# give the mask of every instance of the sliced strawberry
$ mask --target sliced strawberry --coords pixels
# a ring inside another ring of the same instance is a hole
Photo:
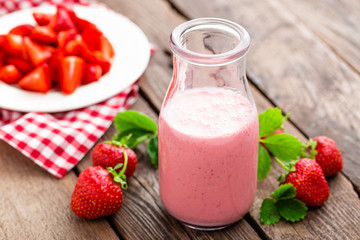
[[[95,27],[96,29],[96,26],[92,23],[86,20],[80,18],[76,16],[75,17],[73,20],[75,23],[80,33],[82,33],[84,30],[85,29],[89,27]]]
[[[12,34],[8,34],[4,36],[1,36],[0,39],[0,44],[1,48],[5,51],[5,53],[11,56],[24,56],[23,37],[19,35]]]
[[[67,30],[59,32],[57,36],[57,42],[59,47],[61,48],[65,46],[69,41],[74,40],[76,35],[76,31],[73,29],[69,29],[71,30]]]
[[[32,68],[32,66],[30,62],[22,58],[14,57],[10,57],[6,59],[6,62],[13,65],[19,70],[24,73],[25,73],[29,72]]]
[[[98,81],[102,75],[102,70],[100,66],[101,65],[93,64],[87,64],[85,68],[85,72],[82,81],[83,84],[87,84],[93,82]]]
[[[6,35],[0,35],[0,50],[4,50],[5,46],[6,42],[5,44],[6,40]]]
[[[5,60],[5,53],[0,47],[0,70],[4,64]]]
[[[101,45],[101,51],[104,57],[104,58],[109,59],[113,58],[114,56],[114,50],[111,44],[108,39],[104,36],[103,35],[100,39]]]
[[[74,39],[70,41],[66,44],[64,50],[65,48],[65,54],[68,55],[73,55],[77,56],[82,57],[83,48],[86,48],[85,44],[82,39],[81,35],[77,34]]]
[[[57,36],[56,34],[50,27],[46,26],[36,26],[32,31],[30,37],[33,40],[39,43],[44,44],[56,44],[57,42]]]
[[[39,44],[33,41],[28,37],[25,37],[24,40],[24,44],[28,58],[32,64],[32,65],[36,66],[44,62],[51,57],[51,52],[42,45]]]
[[[64,94],[69,94],[73,93],[80,84],[84,74],[85,62],[82,58],[74,56],[69,56],[62,59],[60,69],[61,67],[60,88]]]
[[[96,52],[93,52],[93,56],[89,61],[90,63],[94,63],[100,65],[100,66],[102,70],[102,74],[106,74],[110,70],[111,66],[111,64],[110,60],[105,58],[102,53],[103,52],[98,51],[94,51]]]
[[[82,37],[84,42],[86,43],[90,50],[95,51],[100,50],[101,48],[101,38],[103,35],[103,33],[98,29],[94,26],[93,26],[89,25],[91,26],[86,27],[81,34]]]
[[[38,25],[43,26],[49,24],[51,20],[55,15],[51,14],[39,13],[33,13],[33,16]]]
[[[31,61],[34,66],[36,66],[44,62],[49,59],[52,55],[51,52],[33,41],[28,37],[24,37],[24,42],[26,50]]]
[[[7,65],[3,67],[2,67],[0,71],[0,80],[6,83],[11,84],[15,83],[22,77],[22,73],[13,65]]]
[[[55,18],[52,19],[49,24],[54,30],[54,31],[58,32],[70,29],[76,29],[76,25],[75,24],[71,18],[68,12],[65,8],[62,7],[58,7],[57,10],[55,17]]]
[[[26,36],[30,34],[34,27],[34,26],[27,24],[22,24],[24,25],[20,25],[15,27],[9,31],[9,33],[17,35]]]
[[[58,50],[54,52],[53,56],[49,59],[48,63],[50,68],[51,76],[51,77],[54,82],[58,82],[60,78],[60,67],[61,61],[65,56],[64,50],[62,49],[58,49]]]
[[[26,90],[38,92],[45,93],[49,91],[51,87],[51,80],[50,71],[48,66],[45,62],[31,72],[22,78],[18,83],[18,85],[22,88]]]

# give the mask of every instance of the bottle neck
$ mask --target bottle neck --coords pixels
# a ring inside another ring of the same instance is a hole
[[[245,65],[246,61],[245,55],[240,58],[228,63],[219,65],[215,65],[197,64],[190,61],[186,60],[175,54],[174,53],[173,62],[174,63],[173,70],[173,81],[175,81],[174,85],[176,85],[179,90],[183,91],[187,89],[203,87],[222,87],[239,91],[243,90],[245,82],[247,85]]]

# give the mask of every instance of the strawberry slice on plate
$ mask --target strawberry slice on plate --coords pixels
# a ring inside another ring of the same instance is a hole
[[[17,35],[26,36],[30,34],[34,27],[34,26],[27,24],[22,24],[24,25],[20,25],[15,27],[9,31],[9,33]]]
[[[22,58],[16,57],[8,57],[6,60],[7,63],[10,64],[14,65],[17,69],[24,73],[25,73],[29,72],[32,68],[32,66],[30,62],[29,61]]]
[[[59,81],[62,92],[66,94],[70,94],[73,93],[80,84],[84,74],[85,65],[85,61],[81,58],[76,56],[67,56],[61,60],[60,71],[60,81]]]
[[[62,30],[75,29],[76,31],[76,26],[71,17],[68,10],[62,7],[58,7],[57,10],[55,17],[51,19],[50,23],[49,23],[52,28],[57,32],[64,31]]]
[[[53,14],[39,13],[34,13],[32,14],[34,18],[34,19],[37,23],[39,26],[43,26],[49,24],[51,20],[54,16]]]
[[[108,39],[104,36],[101,36],[100,41],[101,44],[100,45],[101,47],[100,48],[102,53],[104,57],[104,58],[109,59],[113,58],[115,54],[114,55],[114,50],[111,44]]]
[[[85,71],[84,76],[82,80],[82,84],[87,84],[89,83],[98,81],[102,75],[102,70],[100,65],[94,64],[87,64],[85,68]]]
[[[6,53],[11,56],[23,56],[25,51],[24,52],[23,41],[23,37],[20,35],[10,34],[6,34],[8,35],[1,35],[0,38],[0,48],[4,50],[5,52]]]
[[[8,84],[12,84],[17,82],[22,76],[22,73],[13,65],[6,65],[0,69],[0,80]]]
[[[22,78],[18,83],[18,85],[22,88],[26,90],[38,92],[45,93],[49,91],[51,87],[51,79],[50,72],[48,64],[44,63],[35,68],[32,72],[31,72]]]
[[[61,31],[60,31],[57,36],[57,43],[59,48],[61,48],[65,46],[68,42],[75,39],[75,37],[77,34],[76,30],[72,29],[69,30]]]
[[[90,50],[95,51],[100,50],[101,48],[101,38],[103,35],[103,33],[98,29],[94,26],[89,25],[89,26],[84,29],[81,34],[83,41],[86,43]]]
[[[51,74],[52,81],[54,82],[58,82],[60,78],[60,67],[61,61],[65,56],[64,50],[62,49],[57,49],[52,56],[48,61],[49,66]]]
[[[27,53],[33,65],[36,66],[44,62],[49,59],[52,55],[50,50],[46,49],[42,46],[38,44],[33,41],[28,37],[24,37],[24,42]]]
[[[44,44],[56,44],[57,42],[57,35],[50,27],[46,26],[36,26],[32,31],[30,37],[33,40],[39,43]]]

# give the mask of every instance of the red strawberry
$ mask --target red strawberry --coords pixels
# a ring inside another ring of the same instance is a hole
[[[82,84],[87,84],[93,82],[98,81],[102,75],[102,70],[100,66],[101,65],[91,64],[87,64],[85,68],[85,71],[84,76],[82,80]]]
[[[30,36],[32,40],[34,40],[42,44],[53,44],[57,43],[57,36],[56,34],[50,27],[46,26],[36,26],[32,31]]]
[[[335,174],[342,170],[343,164],[343,160],[342,155],[336,144],[333,140],[328,137],[324,136],[319,136],[312,139],[313,141],[317,142],[315,149],[317,153],[315,157],[316,162],[320,165],[323,171],[325,176],[330,176]]]
[[[70,94],[73,93],[80,84],[84,74],[85,64],[84,60],[82,58],[74,56],[68,56],[61,59],[60,64],[60,80],[59,78],[60,87],[61,91],[66,94]]]
[[[27,24],[22,24],[24,25],[20,25],[15,27],[8,32],[11,34],[19,35],[23,36],[26,36],[30,34],[34,27],[34,26]]]
[[[120,142],[111,141],[113,142],[103,142],[98,144],[93,148],[92,153],[92,160],[94,166],[101,166],[105,168],[108,167],[114,167],[120,163],[124,163],[124,157],[123,153],[126,152],[128,157],[128,161],[125,173],[126,177],[129,178],[133,175],[136,169],[137,165],[137,158],[135,152],[131,149],[124,147]]]
[[[108,39],[104,36],[103,36],[99,39],[101,39],[101,51],[106,59],[110,59],[114,57],[114,50],[111,44]],[[284,133],[282,128],[275,131],[282,130],[282,133]],[[277,131],[276,133],[278,133]]]
[[[55,17],[55,16],[51,14],[39,13],[33,13],[33,16],[38,25],[43,26],[49,24],[50,20]]]
[[[103,37],[103,33],[98,29],[94,26],[89,25],[89,26],[84,29],[81,34],[83,40],[92,51],[97,51],[101,49],[101,38]]]
[[[24,37],[24,43],[26,50],[27,53],[33,65],[36,66],[48,60],[52,55],[53,54],[42,45],[40,45],[34,42],[28,37]]]
[[[69,13],[67,9],[62,7],[59,7],[58,5],[57,10],[55,17],[51,19],[49,24],[53,29],[54,31],[59,32],[65,30],[72,29],[76,29],[76,25],[75,24],[71,18]]]
[[[121,209],[123,201],[123,194],[120,186],[117,182],[122,182],[121,186],[126,187],[126,182],[120,177],[123,176],[123,172],[118,175],[113,169],[109,171],[99,166],[93,166],[85,169],[80,175],[77,181],[71,200],[71,209],[77,216],[82,218],[93,219],[114,214]],[[114,174],[114,179],[112,175],[112,174]]]
[[[25,51],[24,52],[24,48],[23,37],[20,35],[10,34],[6,34],[8,35],[1,35],[0,38],[0,49],[1,47],[4,51],[6,53],[11,56],[23,56]]]
[[[49,91],[51,87],[51,78],[50,71],[48,65],[49,64],[43,63],[36,68],[21,79],[18,83],[18,85],[22,88],[26,90],[38,92],[45,93]]]
[[[322,170],[319,164],[315,161],[311,159],[305,158],[301,159],[295,163],[295,171],[291,171],[286,178],[285,183],[292,183],[296,189],[296,198],[304,203],[309,206],[319,206],[323,204],[329,197],[329,188]]]
[[[2,81],[6,83],[11,84],[15,83],[22,77],[22,73],[17,69],[15,65],[6,65],[0,69],[0,81]]]
[[[73,29],[69,29],[71,30],[67,30],[59,32],[57,36],[57,42],[59,47],[61,48],[65,46],[68,42],[74,39],[76,35],[76,31]]]
[[[32,68],[31,63],[27,60],[22,59],[24,58],[10,57],[6,59],[6,61],[8,64],[12,64],[12,65],[16,66],[17,69],[24,73],[26,73],[33,69]]]

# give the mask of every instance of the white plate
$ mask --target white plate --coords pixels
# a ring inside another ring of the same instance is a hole
[[[115,53],[115,57],[110,71],[98,81],[87,85],[81,86],[71,95],[65,95],[59,91],[51,90],[47,94],[35,93],[23,90],[13,85],[8,85],[0,81],[0,107],[7,109],[25,112],[35,111],[40,112],[56,112],[76,109],[94,104],[110,98],[123,90],[138,79],[144,71],[149,61],[150,51],[149,43],[146,37],[140,28],[126,18],[114,12],[103,7],[87,7],[76,5],[74,8],[75,13],[81,18],[88,20],[95,24],[104,34],[109,40],[113,46]],[[45,6],[18,11],[4,16],[0,18],[0,33],[5,34],[15,26],[22,24],[36,25],[31,13],[35,12],[56,13],[56,7],[47,5]]]

